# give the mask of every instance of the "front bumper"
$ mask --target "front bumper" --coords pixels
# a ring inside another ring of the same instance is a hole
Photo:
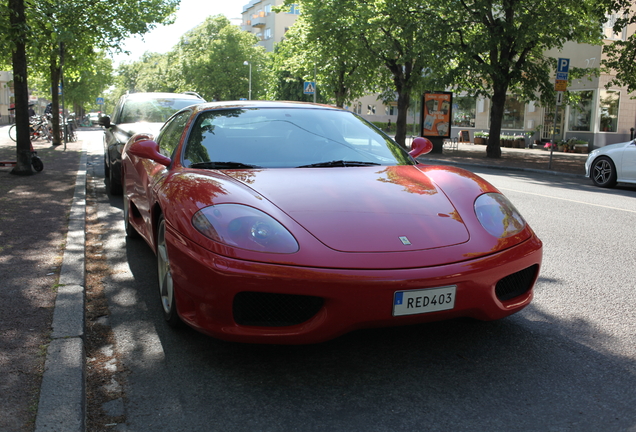
[[[410,269],[378,270],[344,270],[277,265],[239,260],[213,254],[169,229],[167,233],[168,247],[179,315],[190,326],[219,339],[252,343],[300,344],[323,342],[356,329],[405,325],[463,317],[470,317],[481,320],[496,320],[518,312],[530,303],[542,258],[542,243],[534,235],[528,240],[502,252],[477,259],[448,265]],[[456,285],[456,301],[452,310],[405,316],[392,316],[395,291],[424,289]],[[247,296],[251,302],[247,308],[269,308],[280,299],[287,305],[282,307],[301,309],[305,315],[292,314],[303,322],[273,323],[251,322],[245,319],[244,307]],[[510,281],[525,273],[528,285],[519,293],[502,295],[499,281]]]

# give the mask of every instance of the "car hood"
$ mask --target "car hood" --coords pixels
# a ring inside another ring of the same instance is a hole
[[[300,168],[295,170],[291,182],[289,169],[256,170],[247,182],[243,172],[226,171],[225,173],[253,189],[280,209],[325,245],[332,249],[343,252],[399,252],[440,248],[463,243],[469,241],[469,233],[457,210],[440,188],[415,166],[393,166],[385,167],[327,168]]]

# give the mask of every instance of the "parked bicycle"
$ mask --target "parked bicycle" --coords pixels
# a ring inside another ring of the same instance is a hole
[[[30,139],[33,141],[40,139],[45,139],[51,142],[52,138],[51,124],[46,116],[36,116],[38,115],[30,117]],[[15,124],[10,127],[9,131],[9,135],[11,139],[15,142],[17,139],[16,128]]]

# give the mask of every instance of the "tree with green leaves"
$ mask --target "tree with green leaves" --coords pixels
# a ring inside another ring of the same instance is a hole
[[[420,95],[424,89],[444,88],[443,78],[450,58],[442,39],[436,37],[437,29],[430,25],[430,18],[435,12],[428,2],[417,0],[302,0],[303,17],[309,28],[308,33],[314,35],[314,43],[321,46],[320,51],[327,57],[331,52],[334,63],[347,57],[361,59],[355,78],[366,84],[368,89],[390,89],[382,93],[397,94],[396,140],[400,145],[405,146],[408,107],[414,94]],[[337,63],[331,72],[342,70]]]
[[[603,61],[603,66],[608,73],[614,74],[614,77],[608,86],[615,85],[626,86],[629,93],[636,91],[636,31],[624,40],[620,39],[612,42],[604,47],[604,53],[607,57]],[[626,27],[630,26],[633,29],[636,22],[636,6],[632,0],[612,0],[609,5],[609,9],[614,12],[612,18],[614,19],[613,30],[617,35],[621,35]]]
[[[277,47],[275,51],[276,63],[280,66],[278,70],[286,76],[282,81],[278,81],[281,88],[294,77],[293,85],[301,89],[303,81],[313,81],[315,73],[319,95],[333,102],[339,108],[369,92],[375,91],[378,80],[378,72],[379,61],[368,54],[358,38],[352,38],[347,26],[333,25],[339,18],[338,11],[323,2],[303,2],[303,12],[289,31],[285,34],[285,38]],[[301,101],[307,96],[301,93]],[[279,11],[287,6],[283,5]]]
[[[26,47],[29,58],[29,70],[49,77],[54,113],[59,109],[58,88],[62,71],[68,72],[71,77],[78,76],[80,72],[91,67],[90,61],[96,59],[94,55],[96,49],[118,49],[122,41],[131,35],[145,33],[157,24],[169,21],[180,0],[148,0],[141,2],[134,0],[120,0],[116,2],[109,2],[86,0],[69,0],[61,2],[53,0],[25,0],[25,21]],[[0,42],[11,47],[15,46],[6,31],[0,31]],[[5,17],[13,16],[14,12],[10,11],[0,19],[0,30],[8,29],[9,25]],[[56,144],[59,144],[59,131],[58,117],[54,116],[53,121]]]
[[[3,3],[2,7],[9,17],[9,23],[3,23],[8,37],[9,49],[12,54],[14,85],[16,132],[17,139],[16,148],[16,165],[10,173],[18,175],[29,175],[33,173],[31,166],[31,153],[28,104],[27,58],[26,53],[28,29],[26,18],[24,0],[10,0],[7,8]]]
[[[298,64],[297,59],[298,48],[292,39],[286,39],[275,45],[270,68],[271,72],[267,88],[267,98],[271,100],[284,100],[293,101],[312,102],[314,99],[313,95],[308,94],[304,94],[304,81],[313,81],[313,71],[310,72]],[[318,85],[316,89],[316,101],[320,103],[327,102],[324,97],[322,81],[318,77]]]
[[[222,15],[210,16],[201,24],[185,34],[172,52],[168,53],[169,63],[174,66],[167,74],[167,78],[177,91],[195,91],[207,100],[230,100],[248,97],[249,83],[249,66],[245,62],[251,64],[252,99],[259,99],[265,92],[264,79],[266,75],[267,57],[263,47],[256,46],[257,37],[241,30]]]
[[[436,11],[432,24],[438,28],[446,39],[447,49],[454,53],[450,78],[455,87],[491,97],[489,142],[486,156],[496,158],[502,156],[499,141],[507,93],[512,93],[528,101],[553,94],[553,77],[555,60],[545,57],[545,50],[562,48],[565,42],[570,41],[581,43],[600,44],[602,24],[605,20],[606,8],[596,0],[473,0],[434,0],[431,4]]]

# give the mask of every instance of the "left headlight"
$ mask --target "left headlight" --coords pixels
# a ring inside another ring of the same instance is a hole
[[[519,213],[504,195],[497,193],[486,193],[477,198],[474,205],[476,215],[478,220],[488,233],[498,238],[507,238],[519,233],[525,228],[526,223]]]
[[[192,218],[192,224],[200,232],[207,237],[215,241],[231,246],[254,251],[272,253],[296,253],[299,249],[297,241],[287,229],[272,217],[254,208],[237,204],[220,204],[207,207],[198,211]]]

